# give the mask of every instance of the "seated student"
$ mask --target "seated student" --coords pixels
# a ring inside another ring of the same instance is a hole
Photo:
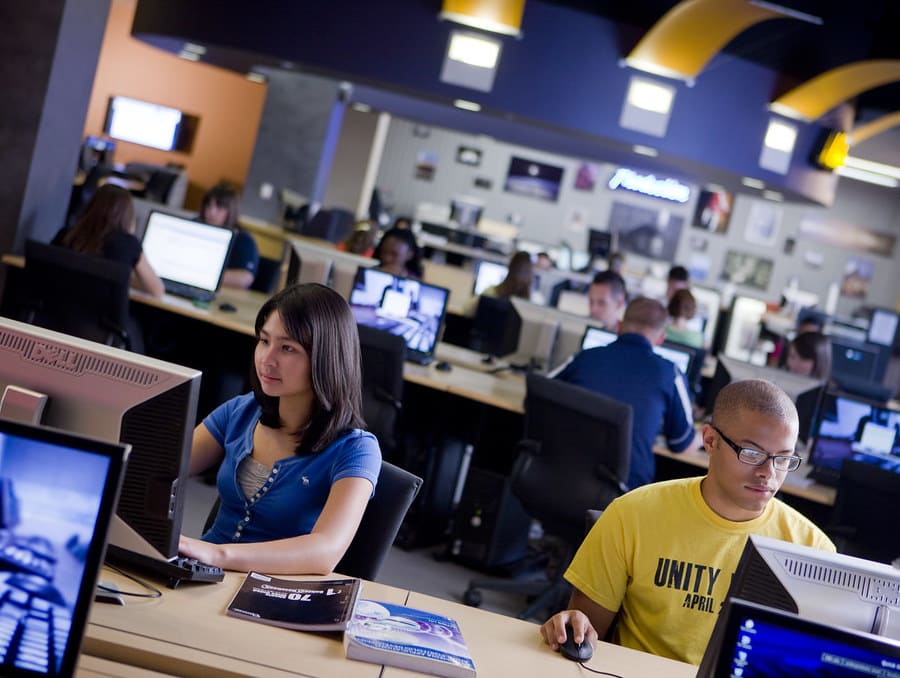
[[[421,279],[423,275],[423,269],[421,261],[421,251],[413,233],[410,229],[402,228],[391,228],[383,234],[372,256],[380,261],[379,269],[397,276]]]
[[[374,244],[375,236],[375,228],[374,223],[370,220],[360,220],[355,224],[353,229],[349,235],[343,240],[336,244],[337,251],[343,251],[367,257],[373,257],[375,250]]]
[[[534,289],[534,267],[530,254],[525,251],[518,251],[510,259],[506,276],[499,284],[487,287],[481,292],[481,296],[507,299],[514,297],[525,299],[537,304],[543,304],[544,300],[540,292]],[[478,304],[478,297],[473,297],[464,307],[463,315],[471,316],[475,314]]]
[[[211,188],[203,197],[199,220],[212,225],[227,227],[237,231],[222,279],[222,286],[247,290],[252,284],[258,270],[260,257],[256,243],[251,234],[239,228],[238,221],[240,210],[239,196],[236,187],[226,182],[220,182]]]
[[[534,265],[537,270],[553,270],[557,267],[554,261],[547,252],[541,251],[536,256]]]
[[[215,410],[194,431],[190,470],[194,475],[222,461],[217,480],[221,503],[214,524],[201,540],[181,536],[179,550],[183,554],[226,569],[243,571],[254,569],[268,573],[323,574],[331,572],[350,544],[379,476],[381,456],[376,438],[362,429],[360,349],[356,325],[347,302],[331,289],[317,284],[293,285],[272,296],[261,308],[256,319],[257,342],[251,374],[252,392],[232,399]]]
[[[620,324],[618,339],[607,346],[592,348],[579,353],[555,376],[560,380],[583,387],[631,405],[633,410],[632,443],[628,487],[633,488],[653,481],[655,472],[654,442],[661,428],[671,451],[680,452],[699,445],[693,426],[692,406],[685,376],[669,361],[655,354],[652,348],[663,341],[666,313],[659,301],[640,297],[630,303]]]
[[[789,471],[795,470],[800,458],[794,455],[798,432],[798,414],[789,397],[774,384],[761,380],[736,381],[721,390],[716,400],[711,423],[703,426],[702,439],[710,458],[707,476],[654,483],[628,493],[610,503],[582,544],[564,576],[574,587],[568,609],[553,616],[540,628],[543,639],[555,649],[565,640],[565,624],[571,624],[575,643],[584,639],[592,644],[606,636],[618,614],[613,639],[623,646],[694,664],[700,662],[748,535],[757,534],[833,551],[835,547],[820,529],[798,512],[774,497]]]
[[[625,281],[619,273],[611,270],[597,272],[588,288],[589,310],[591,319],[600,322],[605,327],[612,330],[616,329],[626,304],[626,290]]]
[[[813,331],[800,333],[788,344],[786,367],[792,373],[807,376],[826,381],[830,379],[832,359],[832,350],[830,338],[822,333]]]
[[[673,296],[678,290],[689,289],[689,271],[683,266],[679,265],[675,265],[670,268],[667,277],[667,289],[666,294],[667,300],[671,300]]]
[[[684,288],[675,291],[669,300],[667,308],[670,320],[665,332],[666,339],[700,349],[704,347],[704,336],[702,332],[689,328],[686,324],[696,315],[696,301],[689,289]]]
[[[64,228],[57,233],[51,244],[68,248],[75,251],[127,264],[134,270],[131,279],[131,286],[159,298],[165,293],[164,285],[143,253],[141,243],[135,236],[135,220],[133,203],[130,192],[113,184],[103,184],[94,194],[81,216],[71,228]]]

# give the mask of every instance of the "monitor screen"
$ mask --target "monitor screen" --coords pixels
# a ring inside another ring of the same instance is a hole
[[[839,338],[832,338],[832,376],[839,381],[841,377],[850,377],[854,379],[874,381],[880,381],[880,376],[876,372],[878,366],[879,351],[876,346],[849,341]]]
[[[845,394],[828,391],[824,394],[820,408],[808,462],[817,469],[816,478],[821,482],[836,485],[844,460],[850,458],[877,463],[891,471],[900,467],[900,412],[894,411],[865,400],[852,397]]]
[[[725,338],[723,352],[726,356],[740,360],[749,361],[758,357],[757,343],[759,338],[761,320],[767,309],[765,302],[751,297],[735,296],[732,303],[727,331]]]
[[[349,303],[357,323],[384,330],[403,337],[407,346],[407,359],[415,362],[424,363],[431,360],[440,337],[449,294],[447,289],[427,284],[413,279],[401,278],[373,268],[360,267],[357,271],[353,286],[349,296]]]
[[[614,332],[593,326],[587,326],[584,333],[581,344],[581,350],[585,350],[597,347],[605,346],[611,343],[617,339],[618,335]]]
[[[106,542],[106,534],[115,508],[128,449],[126,445],[108,443],[52,429],[0,420],[0,526],[4,532],[0,553],[0,607],[3,627],[0,636],[0,673],[5,676],[73,676]]]
[[[678,366],[682,373],[686,375],[689,374],[693,352],[690,348],[686,346],[676,345],[671,342],[654,347],[654,353],[668,360]]]
[[[741,678],[794,678],[798,676],[826,676],[830,678],[858,678],[862,676],[890,676],[900,674],[900,643],[873,635],[830,626],[793,614],[738,599],[729,599],[720,614],[721,623],[709,644],[697,674],[698,678],[736,677]]]
[[[900,317],[896,312],[877,308],[873,310],[867,335],[867,342],[884,346],[893,347],[900,322]]]
[[[188,115],[177,109],[122,96],[114,96],[109,99],[104,131],[113,138],[151,147],[165,151],[190,151],[199,120],[196,116]]]
[[[590,228],[588,231],[588,239],[587,250],[591,257],[597,257],[605,259],[609,256],[611,245],[611,241],[612,235],[610,231],[606,230],[601,230]]]
[[[501,357],[517,352],[522,325],[522,319],[515,306],[509,299],[483,296],[479,298],[473,322],[469,347],[473,350],[483,353],[490,357]]]
[[[121,546],[125,543],[120,521],[134,531],[141,545],[167,559],[176,557],[181,527],[184,498],[201,375],[198,371],[0,317],[0,390],[15,386],[48,396],[41,423],[103,440],[128,443],[132,448],[117,510],[119,520],[114,519],[109,534],[109,545]]]
[[[748,538],[732,580],[728,595],[797,614],[806,619],[900,640],[900,570],[888,565],[752,534]],[[713,632],[714,638],[722,618]]]
[[[482,203],[462,198],[453,198],[450,204],[450,213],[449,220],[455,223],[460,228],[467,230],[474,230],[478,223],[485,207]]]
[[[508,269],[507,265],[485,260],[478,262],[473,288],[473,294],[477,296],[482,294],[486,288],[498,285],[507,277]]]
[[[231,229],[210,225],[162,212],[154,211],[149,215],[142,242],[143,251],[152,268],[163,281],[167,292],[193,298],[211,299],[218,289],[225,269],[235,233]]]

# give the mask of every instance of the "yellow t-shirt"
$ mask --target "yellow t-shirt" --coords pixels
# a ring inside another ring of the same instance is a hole
[[[761,517],[745,522],[731,522],[714,513],[701,497],[700,477],[656,483],[635,489],[611,503],[581,545],[564,577],[587,597],[608,610],[621,610],[617,627],[618,642],[623,646],[699,665],[748,535],[752,533],[832,551],[836,549],[826,535],[803,515],[776,499],[770,501]]]

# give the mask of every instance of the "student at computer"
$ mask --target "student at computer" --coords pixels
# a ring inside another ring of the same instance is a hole
[[[620,324],[617,340],[605,346],[587,349],[577,354],[555,377],[631,405],[633,410],[632,441],[629,473],[627,485],[632,488],[652,482],[655,475],[655,460],[653,445],[661,430],[671,451],[682,452],[700,445],[693,426],[692,406],[685,375],[673,363],[654,353],[653,347],[662,343],[667,315],[659,301],[640,297],[630,303]]]
[[[835,545],[811,521],[774,497],[788,473],[796,469],[801,459],[794,454],[798,431],[798,414],[789,397],[774,384],[759,379],[731,383],[719,392],[710,424],[703,425],[702,438],[710,460],[706,477],[681,479],[646,485],[615,500],[607,507],[577,552],[564,577],[575,587],[567,610],[553,616],[541,627],[541,635],[554,649],[565,640],[565,624],[571,624],[575,643],[585,639],[592,644],[609,631],[618,613],[613,639],[624,646],[694,664],[699,664],[748,535],[758,534],[832,551]]]
[[[370,220],[361,220],[356,222],[352,231],[345,239],[337,243],[335,247],[338,251],[342,251],[367,257],[373,257],[375,249],[374,244],[376,233],[375,223]]]
[[[799,334],[788,344],[786,364],[786,368],[792,373],[828,381],[831,375],[832,351],[831,341],[829,337],[819,332],[804,332]]]
[[[382,236],[372,256],[380,261],[379,269],[400,277],[409,277],[419,279],[423,278],[423,268],[421,260],[421,251],[412,231],[406,228],[390,228]]]
[[[589,310],[591,319],[600,322],[606,328],[614,331],[618,324],[626,304],[626,288],[625,281],[619,273],[611,270],[597,272],[588,288]]]
[[[669,301],[677,291],[684,289],[689,289],[690,283],[688,270],[683,265],[673,265],[670,269],[667,276],[667,284],[666,297]]]
[[[689,321],[695,317],[697,304],[693,295],[687,287],[675,291],[669,300],[667,308],[670,323],[666,326],[665,339],[680,343],[700,349],[704,347],[704,337],[703,333],[688,326]]]
[[[132,198],[128,191],[112,184],[105,184],[96,191],[86,207],[84,212],[71,228],[64,228],[57,233],[51,244],[65,247],[81,253],[102,257],[109,260],[126,264],[133,269],[131,286],[159,298],[165,291],[163,283],[151,266],[143,253],[141,243],[135,235],[135,218]]]
[[[195,429],[190,467],[192,474],[201,472],[221,461],[217,482],[221,503],[215,522],[199,541],[182,535],[179,548],[183,554],[226,569],[243,571],[254,569],[269,573],[324,574],[332,571],[351,542],[379,476],[381,456],[376,437],[362,429],[360,349],[356,325],[347,302],[330,288],[316,284],[293,285],[272,296],[261,308],[256,319],[257,342],[251,374],[252,392],[232,399],[215,410]]]
[[[484,296],[503,299],[508,299],[515,297],[527,300],[537,304],[543,304],[544,300],[539,291],[534,289],[534,266],[530,254],[525,251],[518,251],[512,256],[508,265],[507,274],[499,284],[490,286],[484,289],[479,296]],[[464,307],[463,315],[474,316],[478,305],[478,297],[473,297]]]
[[[226,182],[220,182],[207,191],[203,198],[199,219],[205,223],[217,226],[222,226],[235,230],[236,233],[222,279],[222,286],[247,290],[252,284],[258,270],[260,257],[256,243],[251,234],[239,228],[238,221],[240,210],[240,201],[236,187]]]

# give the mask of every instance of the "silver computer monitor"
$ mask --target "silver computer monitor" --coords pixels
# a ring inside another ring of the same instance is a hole
[[[478,262],[473,288],[473,295],[481,295],[487,288],[499,285],[506,278],[509,268],[505,265],[490,261],[483,260]]]
[[[131,444],[132,450],[118,506],[117,515],[110,530],[110,545],[166,560],[177,556],[193,430],[195,425],[201,373],[188,368],[0,317],[0,391],[18,388],[46,396],[46,406],[38,416],[45,425],[105,440]],[[16,408],[17,418],[23,418],[21,408]]]

